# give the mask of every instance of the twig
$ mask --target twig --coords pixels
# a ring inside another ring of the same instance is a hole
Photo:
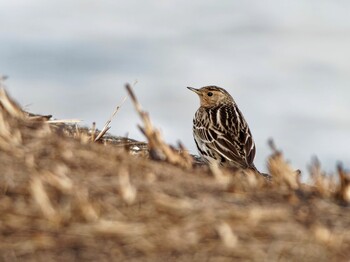
[[[95,139],[94,141],[96,142],[100,140],[111,127],[109,126],[115,116],[119,110],[122,105],[123,105],[126,100],[127,96],[126,98],[125,96],[120,105],[116,106],[116,107],[113,112],[109,119],[107,121],[103,129],[102,130]]]
[[[63,123],[78,123],[82,121],[83,120],[75,119],[58,119],[56,120],[49,120],[46,122],[50,124]]]
[[[96,128],[96,124],[94,121],[92,125],[91,137],[91,141],[94,141],[95,139]]]

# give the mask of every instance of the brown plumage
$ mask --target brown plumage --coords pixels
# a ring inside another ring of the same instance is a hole
[[[207,86],[199,89],[189,87],[187,88],[196,93],[200,99],[200,106],[195,115],[193,121],[193,133],[195,142],[199,152],[202,157],[206,162],[211,163],[215,162],[223,166],[228,167],[247,169],[251,169],[258,172],[253,162],[256,150],[254,141],[248,125],[233,98],[225,89],[214,86]]]

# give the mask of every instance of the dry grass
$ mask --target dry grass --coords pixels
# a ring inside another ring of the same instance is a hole
[[[144,123],[143,132],[146,136],[151,151],[149,155],[144,143],[104,135],[99,144],[94,141],[99,132],[60,123],[47,123],[45,118],[32,117],[24,113],[1,88],[0,98],[0,260],[7,261],[93,260],[98,261],[213,261],[347,261],[350,257],[350,178],[342,167],[338,168],[339,180],[323,174],[317,161],[310,166],[314,184],[306,185],[300,183],[298,174],[285,162],[281,153],[274,148],[268,164],[269,171],[273,178],[272,183],[251,172],[231,172],[221,169],[211,172],[207,166],[192,167],[190,158],[183,147],[180,151],[165,144],[129,88],[130,95]]]

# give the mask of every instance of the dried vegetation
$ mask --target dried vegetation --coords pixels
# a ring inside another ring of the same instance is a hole
[[[58,121],[48,122],[49,116],[28,115],[1,89],[0,98],[0,261],[92,260],[97,261],[228,261],[236,260],[251,261],[347,261],[350,257],[350,177],[340,165],[337,176],[325,176],[316,160],[310,166],[312,181],[309,185],[302,184],[297,173],[288,165],[279,151],[272,145],[272,154],[268,161],[268,169],[273,178],[271,182],[251,172],[241,172],[232,173],[227,170],[194,165],[191,157],[181,145],[176,149],[164,143],[159,132],[153,126],[147,113],[143,111],[130,87],[128,87],[129,94],[143,122],[141,130],[147,138],[148,144],[125,138],[117,138],[104,134],[99,138],[99,130],[82,128]]]

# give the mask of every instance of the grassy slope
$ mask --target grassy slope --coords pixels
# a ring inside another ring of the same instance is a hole
[[[190,167],[186,164],[171,164],[167,156],[164,161],[153,161],[145,157],[132,155],[121,147],[109,144],[103,145],[90,142],[88,135],[80,133],[73,138],[60,128],[55,128],[44,122],[28,119],[5,94],[1,92],[0,104],[0,259],[5,261],[22,260],[73,260],[184,261],[229,261],[235,260],[272,261],[345,261],[350,258],[350,211],[348,205],[349,183],[344,173],[342,187],[321,175],[316,165],[314,171],[315,184],[311,186],[301,185],[296,175],[283,160],[283,156],[277,151],[270,157],[269,166],[274,181],[268,182],[255,174],[241,172],[231,173],[226,170],[215,170],[211,173],[207,167]]]

